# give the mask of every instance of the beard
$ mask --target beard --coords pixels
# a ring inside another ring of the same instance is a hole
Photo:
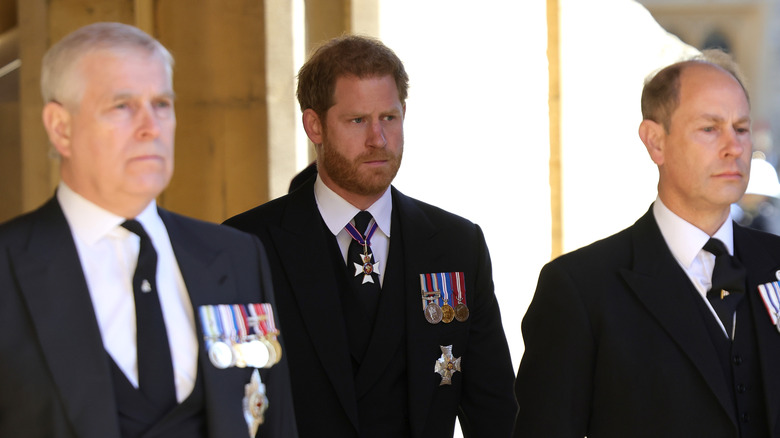
[[[377,149],[372,149],[351,160],[338,151],[325,134],[323,135],[322,156],[317,158],[317,165],[319,169],[323,169],[328,176],[340,187],[348,192],[363,196],[381,195],[389,186],[399,170],[403,153],[403,147],[401,147],[396,155],[385,148]],[[387,160],[387,165],[380,168],[368,169],[361,166],[364,161]]]

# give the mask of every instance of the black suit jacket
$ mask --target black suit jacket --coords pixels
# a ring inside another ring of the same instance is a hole
[[[574,438],[629,437],[738,437],[738,429],[730,394],[718,357],[695,300],[702,299],[666,245],[651,210],[631,227],[613,236],[558,258],[545,266],[541,272],[536,292],[522,324],[525,350],[516,381],[516,393],[520,406],[514,437]],[[780,237],[734,225],[735,253],[747,270],[747,297],[755,323],[771,436],[780,438],[780,334],[765,310],[757,288],[760,284],[776,281],[780,262]]]
[[[363,363],[376,363],[376,367],[362,367],[357,377],[353,377],[347,338],[332,259],[333,237],[325,228],[314,199],[312,178],[296,191],[228,220],[227,224],[258,235],[268,250],[281,320],[285,327],[295,406],[301,437],[356,437],[359,430],[357,401],[361,391],[382,377],[383,365],[404,341],[401,331],[392,328],[405,323],[410,426],[413,437],[452,437],[455,418],[459,414],[465,436],[497,438],[510,435],[516,407],[511,388],[514,375],[493,288],[489,256],[481,230],[475,224],[437,208],[412,199],[392,188],[394,216],[388,264],[399,263],[403,268],[403,296],[396,309],[379,307],[374,337]],[[471,315],[467,322],[429,324],[423,316],[419,273],[465,272],[467,300]],[[462,372],[455,372],[452,386],[439,386],[441,379],[434,371],[434,363],[442,354],[441,345],[453,345],[454,356],[462,358]]]
[[[116,405],[109,365],[71,231],[57,201],[53,198],[39,209],[0,226],[0,436],[39,438],[120,438]],[[266,256],[260,243],[249,235],[185,217],[160,209],[159,213],[164,222],[193,305],[199,341],[199,373],[203,374],[209,436],[229,438],[248,437],[249,433],[243,414],[244,385],[250,381],[251,370],[236,368],[220,370],[211,365],[205,351],[197,307],[206,304],[274,302]],[[261,372],[270,401],[262,436],[288,437],[296,436],[286,363]]]

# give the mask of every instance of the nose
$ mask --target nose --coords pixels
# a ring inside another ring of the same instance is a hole
[[[751,142],[751,136],[749,132],[745,133],[741,132],[734,128],[725,130],[724,139],[725,143],[724,152],[726,156],[740,156],[744,152],[746,148],[750,149],[752,147]]]
[[[150,104],[146,104],[141,107],[137,115],[138,119],[138,124],[137,135],[142,140],[150,140],[156,138],[160,135],[160,123],[154,110]]]
[[[367,146],[377,148],[384,148],[387,144],[385,136],[384,129],[380,121],[376,121],[369,124],[369,134],[367,140]]]

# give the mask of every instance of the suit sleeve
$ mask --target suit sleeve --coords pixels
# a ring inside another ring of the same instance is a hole
[[[263,301],[272,305],[275,313],[275,322],[280,334],[278,340],[282,346],[283,355],[280,362],[269,369],[263,379],[265,383],[269,401],[269,407],[264,424],[258,429],[257,437],[298,437],[296,421],[294,412],[289,368],[284,340],[284,328],[280,325],[278,309],[276,305],[272,283],[271,270],[265,250],[262,244],[256,236],[251,237],[257,249],[259,268],[260,282],[262,289]]]
[[[463,433],[466,438],[488,437],[492,438],[509,437],[517,409],[517,405],[511,388],[514,378],[510,355],[502,324],[498,303],[494,292],[491,263],[486,243],[481,230],[477,225],[476,241],[477,255],[476,283],[477,287],[473,298],[468,297],[471,323],[467,351],[464,358],[463,389],[461,399],[459,417]]]
[[[522,322],[522,328],[525,350],[519,369],[515,385],[515,392],[519,405],[514,438],[581,438],[586,435],[591,404],[593,383],[592,378],[595,359],[595,344],[585,306],[578,292],[576,284],[560,263],[554,261],[542,269],[533,300]]]

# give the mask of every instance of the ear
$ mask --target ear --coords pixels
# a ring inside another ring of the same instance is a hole
[[[310,140],[316,145],[321,145],[323,141],[323,130],[322,121],[317,113],[313,109],[309,108],[303,111],[302,117],[303,125],[306,133]]]
[[[42,114],[43,123],[48,135],[50,142],[60,155],[67,158],[71,152],[71,113],[60,104],[55,102],[49,102],[44,106]]]
[[[644,119],[639,126],[639,135],[647,150],[651,158],[656,165],[662,165],[664,161],[664,156],[666,132],[664,126],[652,120]]]

